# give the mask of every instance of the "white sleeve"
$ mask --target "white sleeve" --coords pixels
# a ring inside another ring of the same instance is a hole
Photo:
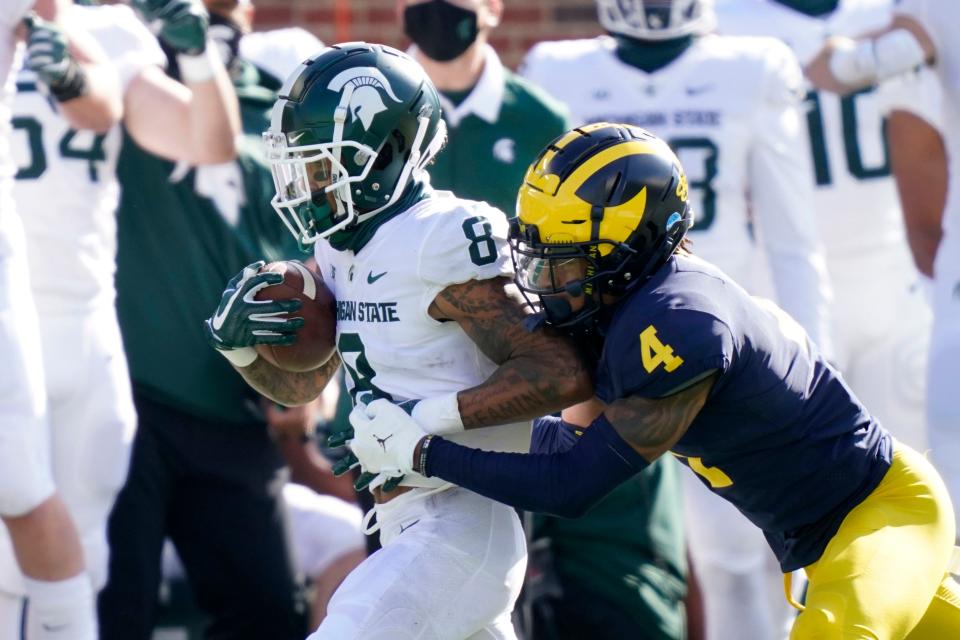
[[[322,42],[310,32],[298,27],[293,27],[262,32],[255,32],[245,35],[240,41],[239,50],[241,58],[250,62],[272,75],[278,80],[283,81],[305,60],[318,53],[324,46]]]
[[[771,270],[778,304],[795,318],[828,357],[833,355],[829,307],[831,294],[823,248],[818,238],[813,200],[812,171],[804,140],[800,109],[803,86],[802,72],[792,53],[784,46],[777,46],[766,58],[766,82],[753,122],[754,138],[750,156],[750,186],[754,214]]]
[[[424,238],[418,257],[418,275],[428,288],[424,299],[431,301],[446,287],[474,280],[484,280],[500,276],[513,277],[513,265],[507,240],[508,222],[505,213],[483,202],[462,201],[463,205],[435,216],[435,222]]]
[[[119,75],[122,90],[125,92],[130,82],[145,68],[151,66],[166,67],[166,57],[155,37],[128,6],[115,5],[92,8],[88,11],[111,11],[113,15],[110,20],[90,29],[91,34],[96,38],[105,51]]]

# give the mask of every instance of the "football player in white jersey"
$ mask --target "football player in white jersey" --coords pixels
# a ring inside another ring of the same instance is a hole
[[[319,269],[336,298],[338,355],[313,372],[291,373],[272,366],[254,350],[254,343],[293,343],[303,319],[288,317],[299,302],[255,300],[255,295],[280,277],[249,267],[231,281],[216,312],[206,323],[209,339],[255,389],[278,402],[292,406],[315,399],[343,362],[355,403],[384,397],[403,403],[433,429],[498,450],[527,450],[532,418],[584,400],[592,392],[585,366],[567,341],[522,323],[529,313],[511,286],[506,216],[491,206],[431,190],[425,168],[446,139],[437,93],[421,67],[407,55],[383,45],[352,43],[330,47],[301,65],[282,87],[266,137],[277,189],[274,204],[289,229],[306,246],[313,245]],[[327,616],[311,640],[390,639],[452,640],[517,638],[509,617],[525,574],[525,540],[514,510],[471,493],[412,474],[396,489],[375,478],[376,516],[383,547],[349,575],[330,601]]]
[[[810,205],[806,160],[794,152],[801,142],[800,111],[802,76],[792,53],[776,39],[722,37],[708,34],[714,23],[712,3],[706,0],[619,3],[611,0],[598,0],[600,23],[611,34],[592,39],[538,43],[525,58],[521,73],[569,106],[574,123],[621,122],[644,127],[669,142],[689,171],[690,185],[698,213],[692,236],[698,251],[751,290],[766,284],[757,276],[756,246],[762,246],[771,270],[778,303],[799,321],[824,351],[830,351],[827,278]]]
[[[48,81],[27,65],[20,70],[13,107],[14,158],[18,167],[13,193],[26,233],[32,293],[37,305],[50,426],[53,476],[80,533],[88,569],[95,591],[105,584],[107,563],[106,520],[115,497],[125,478],[136,418],[114,305],[115,212],[120,192],[114,173],[122,136],[119,123],[100,131],[79,129],[65,118],[59,102],[47,99]],[[159,16],[160,36],[184,51],[179,58],[185,85],[172,80],[162,70],[167,61],[155,38],[128,6],[66,6],[62,18],[95,38],[108,55],[122,105],[122,122],[136,142],[162,156],[194,163],[219,162],[232,158],[237,109],[230,82],[212,47],[206,48],[206,13],[201,4],[180,0],[138,3],[147,19],[157,18],[162,8],[176,17]],[[4,538],[0,547],[0,592],[22,595],[23,582]]]
[[[611,121],[640,125],[668,141],[686,168],[697,217],[689,235],[698,253],[724,270],[753,293],[769,293],[761,265],[770,266],[774,295],[779,305],[795,317],[824,351],[832,353],[828,305],[829,293],[824,257],[815,230],[808,158],[796,152],[802,145],[802,74],[794,56],[784,44],[772,38],[719,36],[710,34],[715,22],[712,3],[705,0],[637,1],[632,3],[598,0],[599,20],[609,35],[591,39],[539,43],[524,60],[523,74],[569,106],[574,122]],[[703,588],[708,636],[771,639],[787,603],[769,596],[771,586],[783,579],[762,537],[733,507],[717,499],[692,477],[685,477],[684,486],[690,549]]]
[[[891,149],[907,225],[907,230],[916,265],[933,280],[933,328],[930,341],[926,406],[928,435],[933,459],[944,478],[956,505],[960,491],[960,404],[955,393],[960,375],[960,45],[956,40],[956,29],[960,19],[960,6],[951,0],[898,0],[891,24],[859,39],[839,38],[830,39],[811,64],[810,78],[819,87],[845,94],[885,79],[913,72],[917,66],[931,65],[942,91],[940,109],[934,116],[900,118],[898,126],[891,128]]]
[[[910,87],[903,82],[880,90],[875,85],[844,97],[808,87],[806,127],[809,152],[813,161],[814,202],[834,292],[833,314],[836,363],[857,395],[898,439],[919,450],[926,450],[924,402],[926,358],[932,316],[910,256],[890,164],[883,104]],[[720,32],[736,35],[770,35],[791,45],[802,65],[807,65],[829,36],[863,34],[890,23],[894,0],[720,0],[717,6]]]
[[[76,30],[68,40],[59,29],[27,11],[34,8],[48,19],[56,19],[59,7],[52,0],[17,0],[5,3],[0,16],[0,361],[4,362],[0,370],[0,516],[10,535],[10,561],[23,572],[23,588],[30,599],[30,613],[25,624],[20,621],[21,599],[0,594],[0,639],[20,639],[24,630],[29,640],[65,637],[92,640],[96,638],[93,591],[84,566],[83,550],[76,529],[62,498],[55,491],[50,466],[47,416],[36,314],[30,290],[22,230],[11,194],[14,169],[10,153],[11,132],[10,105],[14,59],[18,39],[26,41],[26,62],[45,82],[65,115],[75,126],[104,127],[115,121],[120,111],[119,95],[108,69],[96,63],[96,53]]]

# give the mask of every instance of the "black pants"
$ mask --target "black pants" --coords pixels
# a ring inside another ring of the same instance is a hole
[[[108,534],[111,551],[108,582],[98,601],[101,640],[147,640],[151,637],[160,580],[160,559],[164,539],[169,536],[175,545],[199,605],[212,619],[205,636],[218,640],[302,640],[306,633],[306,609],[289,553],[281,490],[287,474],[263,424],[235,425],[212,423],[134,394],[140,422],[134,443],[129,475],[110,516]]]

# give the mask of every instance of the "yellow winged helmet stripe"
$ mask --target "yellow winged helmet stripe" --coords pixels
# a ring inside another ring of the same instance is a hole
[[[561,183],[558,175],[544,173],[557,152],[551,148],[528,172],[525,181],[530,188],[522,189],[517,204],[517,214],[523,225],[536,225],[542,241],[549,244],[592,241],[591,206],[575,194],[585,181],[609,164],[630,155],[663,153],[664,144],[659,141],[630,140],[607,148],[589,158]],[[605,207],[599,230],[599,238],[618,242],[624,242],[638,226],[646,208],[647,188],[645,187],[629,201],[613,207]],[[561,138],[554,146],[561,149],[580,134],[575,131]],[[602,256],[614,249],[610,244],[601,244],[598,248]]]

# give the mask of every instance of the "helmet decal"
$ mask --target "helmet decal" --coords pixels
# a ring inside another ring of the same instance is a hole
[[[391,99],[399,104],[401,101],[394,92],[388,80],[381,71],[373,67],[356,67],[347,69],[336,75],[326,87],[332,91],[344,91],[347,86],[349,93],[348,103],[344,105],[342,100],[341,105],[347,109],[353,119],[361,122],[365,130],[369,130],[375,115],[387,110],[381,95],[381,90]]]

